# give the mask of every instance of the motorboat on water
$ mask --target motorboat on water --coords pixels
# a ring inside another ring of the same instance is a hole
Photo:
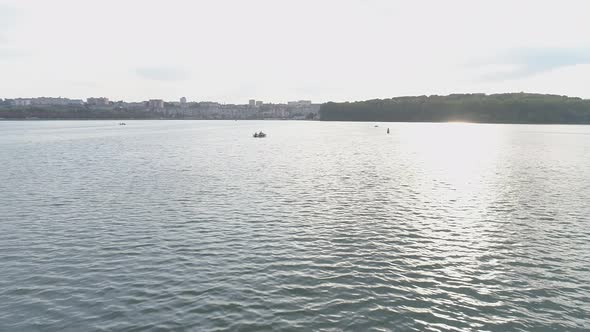
[[[260,132],[254,133],[253,136],[255,138],[262,138],[266,137],[266,133],[263,133],[261,130]]]
[[[126,125],[126,123],[122,122],[120,122],[119,125]]]

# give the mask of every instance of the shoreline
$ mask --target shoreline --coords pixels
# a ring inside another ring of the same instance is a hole
[[[107,119],[91,119],[87,118],[69,119],[12,119],[0,118],[0,122],[22,122],[67,121],[229,121],[233,122],[242,121],[262,121],[315,122],[323,122],[327,123],[331,122],[352,123],[368,123],[372,124],[376,123],[383,124],[412,124],[416,123],[431,124],[467,124],[472,125],[476,124],[481,125],[560,125],[590,125],[590,123],[562,123],[558,122],[550,123],[526,122],[480,122],[458,121],[373,121],[369,120],[365,121],[328,120],[313,120],[303,119],[299,120],[291,119],[165,119],[167,118],[159,119],[113,118]]]

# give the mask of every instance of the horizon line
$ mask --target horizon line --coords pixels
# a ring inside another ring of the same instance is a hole
[[[386,97],[360,99],[350,100],[329,100],[321,102],[314,102],[310,99],[305,99],[289,100],[281,102],[265,102],[261,100],[253,98],[249,99],[246,103],[242,104],[238,103],[208,100],[202,100],[198,101],[189,99],[183,96],[175,100],[170,100],[159,98],[149,98],[142,100],[123,100],[125,99],[115,100],[105,96],[96,97],[74,98],[59,96],[55,97],[51,96],[19,97],[0,97],[0,101],[15,100],[30,100],[38,98],[42,98],[63,99],[68,100],[88,102],[88,99],[102,99],[106,98],[107,101],[115,103],[119,102],[132,103],[149,102],[150,100],[154,100],[173,103],[178,102],[183,98],[187,99],[185,103],[207,103],[205,102],[215,103],[223,105],[248,105],[251,100],[265,104],[287,104],[293,102],[310,102],[313,104],[339,103],[365,101],[390,99],[399,98],[424,97],[447,97],[457,95],[480,95],[487,96],[513,94],[523,94],[536,95],[555,96],[580,99],[583,100],[590,100],[590,98],[584,98],[579,96],[575,96],[553,93],[545,93],[520,91],[518,92],[499,92],[495,93],[475,92],[452,93],[446,94],[427,94],[401,95]]]

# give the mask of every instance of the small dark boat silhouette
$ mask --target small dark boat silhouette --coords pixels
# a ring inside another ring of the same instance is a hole
[[[126,125],[126,123],[122,122],[120,122],[119,125]]]
[[[261,131],[257,133],[254,133],[253,136],[255,138],[262,138],[266,137],[266,134]]]

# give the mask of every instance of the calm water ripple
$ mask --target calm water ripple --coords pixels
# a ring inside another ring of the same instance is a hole
[[[351,123],[224,121],[130,121],[126,127],[111,121],[4,122],[0,123],[0,331],[128,331],[173,330],[223,331],[304,330],[359,331],[590,330],[590,126],[547,126],[443,124],[389,124]],[[251,133],[262,129],[270,135],[264,139],[251,139]]]

